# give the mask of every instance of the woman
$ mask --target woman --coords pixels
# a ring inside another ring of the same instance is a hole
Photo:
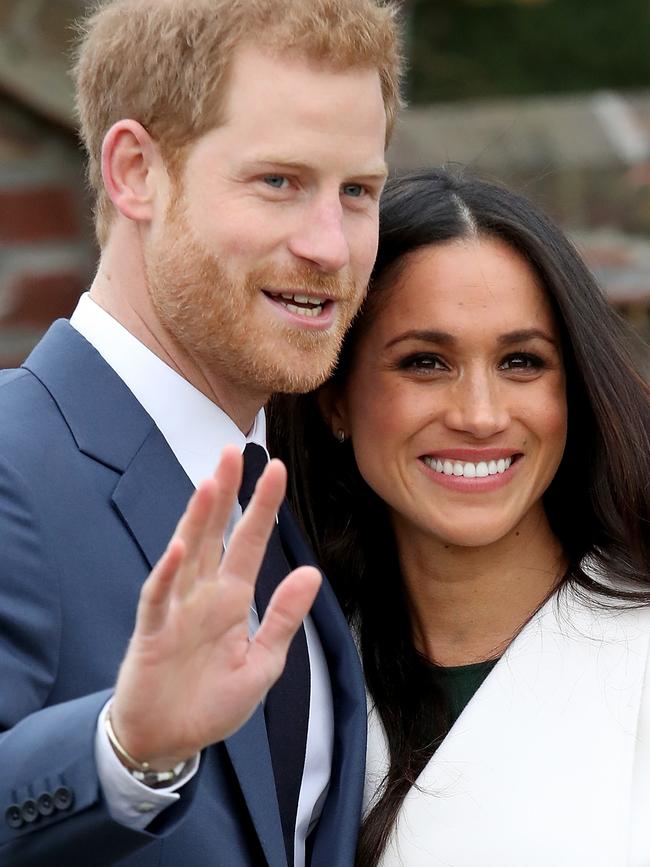
[[[529,202],[496,185],[434,169],[391,181],[382,200],[380,252],[367,302],[347,339],[335,377],[315,395],[279,401],[273,412],[276,450],[289,466],[294,505],[358,636],[370,699],[367,805],[359,851],[359,865],[477,867],[548,865],[571,867],[650,865],[650,685],[645,682],[650,656],[650,390],[630,360],[626,328],[604,299],[575,250],[558,229]]]

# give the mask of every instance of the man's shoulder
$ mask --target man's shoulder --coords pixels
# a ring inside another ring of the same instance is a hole
[[[21,367],[20,368],[6,369],[0,370],[0,399],[15,399],[20,393],[22,389],[31,376],[30,372]]]
[[[61,455],[61,446],[66,440],[72,444],[69,430],[50,394],[41,382],[30,371],[22,369],[0,371],[0,461],[2,478],[8,473],[12,478],[17,474],[32,483],[51,465],[55,455]]]
[[[56,358],[52,358],[42,349],[47,348],[49,331],[35,348],[23,367],[0,370],[0,460],[4,463],[13,464],[16,469],[25,471],[31,476],[31,470],[52,459],[53,454],[59,452],[61,441],[70,439],[70,431],[57,402],[45,380],[47,371],[52,372],[57,364]],[[40,352],[41,358],[40,368],[32,369],[30,362]]]
[[[52,403],[51,398],[47,390],[35,375],[25,368],[0,370],[0,431],[7,431],[17,426],[24,426],[25,415],[32,417],[42,412]]]

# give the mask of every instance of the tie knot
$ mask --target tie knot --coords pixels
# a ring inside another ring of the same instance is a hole
[[[239,491],[238,497],[242,510],[246,508],[253,494],[256,482],[262,473],[268,461],[267,454],[264,448],[254,443],[248,443],[245,448],[243,454],[244,461],[242,481]]]

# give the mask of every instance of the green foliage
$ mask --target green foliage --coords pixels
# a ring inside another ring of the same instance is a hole
[[[650,0],[548,0],[541,2],[525,0],[413,0],[410,4],[409,31],[411,67],[409,99],[413,103],[441,100],[589,90],[604,88],[650,87]]]

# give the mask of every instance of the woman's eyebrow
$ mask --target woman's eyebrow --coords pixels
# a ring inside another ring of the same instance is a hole
[[[428,330],[411,330],[404,332],[388,341],[385,346],[386,349],[390,348],[400,342],[408,340],[417,340],[442,345],[452,345],[456,343],[456,338],[451,334],[444,331]]]
[[[451,346],[457,344],[457,338],[450,333],[431,329],[414,329],[402,333],[391,339],[386,343],[385,348],[388,349],[403,341],[414,340],[445,346]],[[508,332],[499,336],[498,341],[499,345],[505,346],[537,339],[541,339],[551,344],[554,348],[558,347],[557,341],[548,333],[538,328],[519,329]]]
[[[498,339],[499,344],[504,345],[509,345],[515,343],[523,342],[535,339],[541,339],[549,343],[557,349],[557,342],[549,333],[537,328],[521,329],[512,331],[501,335]]]

